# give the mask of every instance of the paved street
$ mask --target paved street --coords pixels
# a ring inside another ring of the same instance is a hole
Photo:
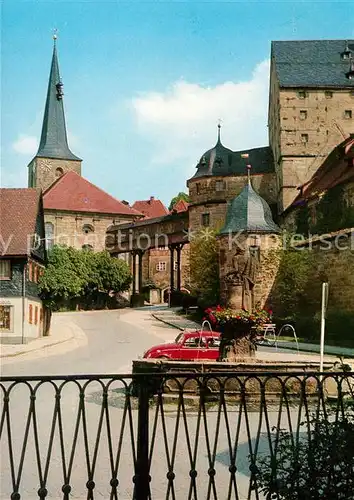
[[[60,313],[61,319],[80,328],[86,336],[86,342],[79,342],[77,347],[69,342],[64,344],[47,348],[45,350],[1,360],[2,368],[2,375],[37,375],[109,373],[129,373],[131,369],[131,361],[141,355],[149,347],[162,341],[173,339],[179,333],[175,329],[150,318],[150,312],[123,310],[117,311],[70,313]]]
[[[132,499],[132,477],[134,473],[131,439],[136,440],[137,404],[133,397],[131,409],[127,407],[123,392],[123,382],[115,381],[108,389],[108,405],[106,413],[103,407],[102,385],[95,381],[89,383],[85,390],[84,404],[80,406],[79,388],[71,381],[61,391],[60,412],[55,404],[55,391],[48,383],[39,388],[36,395],[36,414],[31,414],[29,432],[19,490],[25,500],[37,499],[40,482],[37,462],[41,463],[42,474],[45,469],[45,456],[50,455],[48,474],[48,499],[62,499],[61,488],[68,481],[72,488],[71,498],[87,498],[88,467],[94,471],[92,475],[95,481],[94,498],[111,498],[109,483],[114,474],[114,462],[118,456],[119,500]],[[196,407],[187,405],[185,422],[178,412],[175,404],[166,404],[164,420],[153,404],[150,410],[150,435],[152,439],[155,416],[156,432],[151,469],[152,500],[161,500],[165,498],[187,499],[190,491],[190,470],[194,468],[198,473],[197,482],[198,496],[193,494],[190,498],[214,498],[209,489],[209,468],[215,469],[215,490],[220,498],[226,498],[229,490],[230,443],[234,443],[239,422],[239,436],[237,450],[237,467],[238,497],[233,488],[231,498],[256,498],[255,493],[248,497],[249,469],[248,457],[250,452],[247,436],[247,420],[237,404],[228,405],[228,421],[224,413],[218,418],[217,406],[211,406],[201,420]],[[152,318],[149,311],[124,311],[92,312],[61,315],[61,320],[74,325],[83,332],[78,339],[40,351],[2,360],[2,375],[110,374],[131,372],[131,361],[152,345],[173,339],[178,331]],[[11,392],[9,416],[13,448],[15,479],[17,474],[28,414],[30,395],[28,387],[22,385]],[[8,438],[1,440],[1,499],[8,499],[13,489],[11,485],[11,462],[8,450]],[[265,414],[259,420],[259,412],[248,415],[249,434],[254,437],[259,433],[259,450],[267,448]],[[175,498],[169,490],[166,475],[169,470],[168,463],[174,461],[173,470],[175,474]],[[268,413],[269,429],[278,422],[277,407]],[[36,431],[39,435],[40,453],[35,452]],[[71,470],[70,474],[62,468],[64,454],[67,468]],[[298,411],[294,409],[290,413],[291,419],[296,419]],[[53,449],[47,448],[53,430]],[[97,449],[97,460],[95,464],[95,439],[100,443]],[[214,450],[215,462],[210,463],[210,451]],[[227,436],[227,424],[231,430],[231,442]],[[188,437],[190,438],[191,457],[188,452]],[[196,464],[191,465],[196,448]],[[59,423],[60,418],[62,423],[62,442]],[[176,448],[174,453],[173,442],[176,437]]]

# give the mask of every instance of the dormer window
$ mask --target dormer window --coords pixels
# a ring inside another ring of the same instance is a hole
[[[223,162],[222,158],[219,156],[217,156],[215,160],[215,163],[219,165],[221,165]]]
[[[341,54],[342,61],[343,60],[348,60],[352,58],[352,53],[350,49],[349,50],[348,42],[346,42],[346,45],[344,50]]]
[[[63,85],[62,81],[59,81],[56,85],[57,95],[57,99],[60,100],[62,99],[64,94],[63,91]]]
[[[349,71],[346,73],[346,77],[350,80],[354,80],[354,60],[351,61],[351,62]]]

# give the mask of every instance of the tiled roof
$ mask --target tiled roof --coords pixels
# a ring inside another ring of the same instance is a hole
[[[183,199],[179,199],[175,204],[172,209],[171,212],[175,212],[178,213],[187,211],[188,209],[189,204],[184,200]]]
[[[38,213],[41,207],[41,191],[34,188],[11,189],[5,188],[0,188],[0,255],[4,256],[24,256],[30,254],[29,243],[31,240],[28,238],[36,233],[36,224]]]
[[[153,198],[155,197],[151,197],[147,200],[140,200],[135,202],[132,206],[135,210],[137,210],[141,213],[147,218],[154,218],[163,216],[169,213],[164,204],[158,199]]]
[[[238,151],[233,151],[225,147],[219,140],[215,147],[206,152],[201,158],[197,166],[197,171],[192,179],[200,177],[209,176],[247,175],[246,166],[247,163],[252,164],[252,174],[257,174],[270,173],[274,172],[274,164],[272,152],[270,146],[261,147]],[[249,154],[247,162],[240,155]]]
[[[88,212],[110,214],[125,215],[135,217],[142,216],[138,211],[116,199],[85,179],[75,172],[71,171],[65,174],[61,177],[44,192],[43,200],[45,209],[79,212]]]
[[[228,206],[225,224],[219,234],[225,234],[236,233],[242,231],[248,232],[273,233],[280,233],[280,228],[274,223],[270,208],[266,201],[255,192],[250,181],[245,186],[239,195],[238,195],[230,202]]]
[[[273,41],[271,47],[271,52],[272,62],[275,62],[276,73],[281,87],[354,87],[354,79],[347,79],[346,74],[350,68],[350,59],[343,59],[341,54],[345,51],[347,43],[353,61],[354,56],[354,40],[311,40],[309,41]]]
[[[289,209],[296,207],[305,203],[309,200],[328,190],[340,184],[354,180],[354,136],[351,136],[335,148],[332,151],[328,156],[309,181],[301,187],[301,191]]]

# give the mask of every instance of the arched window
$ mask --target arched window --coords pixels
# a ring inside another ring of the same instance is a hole
[[[49,222],[46,222],[45,225],[45,232],[46,246],[47,250],[49,250],[53,247],[54,243],[54,227],[53,223]]]
[[[57,167],[59,168],[56,168],[55,173],[56,178],[58,178],[62,176],[64,172],[62,168],[61,167]]]
[[[91,251],[89,252],[93,251],[93,246],[89,244],[84,244],[82,247],[82,249],[86,251]]]
[[[89,234],[94,232],[94,227],[92,225],[88,224],[84,224],[82,229],[84,234]]]

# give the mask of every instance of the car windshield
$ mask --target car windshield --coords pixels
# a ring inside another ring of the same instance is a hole
[[[180,343],[181,343],[183,336],[183,332],[182,332],[180,333],[179,333],[175,339],[175,343],[179,344]]]

